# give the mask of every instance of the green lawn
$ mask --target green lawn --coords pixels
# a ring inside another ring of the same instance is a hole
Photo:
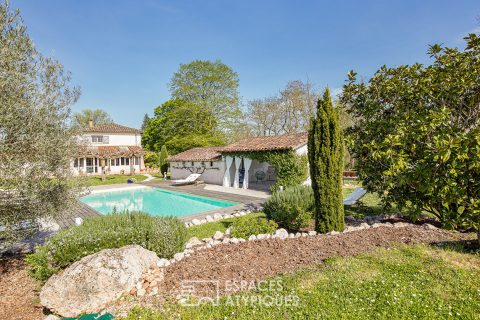
[[[380,249],[374,252],[347,258],[336,258],[328,260],[322,265],[287,275],[283,275],[272,279],[282,283],[283,289],[274,291],[251,291],[238,294],[229,299],[222,298],[219,305],[204,304],[198,307],[182,306],[174,302],[167,302],[160,311],[136,308],[125,319],[147,319],[151,320],[168,319],[339,319],[477,319],[480,312],[480,257],[477,255],[434,248],[422,245],[410,246],[403,245],[393,249]],[[270,301],[266,296],[274,296],[281,297],[289,295],[298,296],[298,306],[271,306],[255,303],[243,303],[253,299]],[[240,301],[237,305],[231,301]],[[242,300],[234,300],[240,296]]]
[[[212,237],[216,231],[224,232],[235,220],[241,217],[231,217],[233,218],[224,219],[219,221],[207,223],[201,225],[195,226],[188,228],[189,237],[196,237],[201,240],[205,238]],[[265,216],[265,213],[253,213],[252,216]]]
[[[369,216],[383,214],[394,213],[399,211],[395,206],[389,209],[384,209],[381,203],[380,198],[376,193],[367,193],[356,205],[352,206],[344,206],[345,212],[345,216],[352,216],[356,218],[364,218],[365,216]],[[349,194],[353,192],[354,188],[349,188],[347,189],[343,189],[343,197],[346,198]]]
[[[103,185],[116,184],[127,183],[128,178],[129,179],[134,178],[136,182],[140,182],[146,179],[147,177],[143,175],[140,174],[132,176],[131,176],[127,174],[125,175],[107,175],[106,180],[102,181],[100,176],[95,176],[81,177],[79,178],[83,186],[92,186]]]

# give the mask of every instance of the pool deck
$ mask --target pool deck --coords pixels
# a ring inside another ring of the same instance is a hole
[[[249,210],[256,211],[262,206],[266,199],[264,193],[260,192],[257,195],[254,191],[247,194],[229,193],[219,191],[211,190],[204,184],[180,186],[172,186],[170,181],[155,179],[150,181],[133,184],[122,184],[95,186],[89,188],[92,193],[118,190],[122,190],[145,187],[155,187],[164,189],[174,191],[212,198],[229,201],[237,203],[237,205],[205,212],[179,217],[180,220],[188,221],[195,219],[200,219],[217,213],[222,214],[229,214],[243,210]],[[75,219],[78,217],[83,219],[88,218],[101,216],[101,214],[92,208],[80,201],[72,211],[56,221],[62,230],[75,225]]]

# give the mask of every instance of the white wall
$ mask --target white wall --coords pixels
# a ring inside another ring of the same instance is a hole
[[[170,171],[171,179],[174,180],[183,179],[187,177],[192,173],[197,173],[203,172],[199,179],[198,179],[210,184],[222,184],[225,170],[225,163],[222,160],[218,161],[214,161],[212,166],[210,165],[210,161],[201,162],[196,160],[192,165],[191,161],[183,162],[170,162]],[[192,171],[188,170],[189,167]],[[206,169],[203,171],[203,167]]]
[[[306,144],[296,149],[295,151],[297,154],[298,155],[307,155],[308,151],[308,145]]]
[[[84,134],[81,138],[82,144],[89,145],[96,145],[125,146],[141,146],[141,134],[125,134],[103,133],[90,133],[88,134]],[[108,136],[108,143],[92,143],[92,136]]]

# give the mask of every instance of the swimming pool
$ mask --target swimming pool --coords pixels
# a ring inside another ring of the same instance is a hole
[[[173,216],[180,217],[203,212],[236,205],[237,203],[204,197],[157,188],[141,188],[128,190],[103,192],[95,193],[82,197],[81,201],[101,213],[104,214],[110,213],[115,207],[117,211],[122,211],[126,210],[133,211],[143,211],[155,216]]]

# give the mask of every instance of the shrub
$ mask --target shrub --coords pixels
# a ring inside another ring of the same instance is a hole
[[[426,66],[417,63],[410,66],[381,67],[368,82],[358,81],[355,72],[349,73],[348,82],[343,88],[342,101],[352,116],[358,119],[350,130],[356,165],[363,184],[369,191],[379,193],[386,204],[395,204],[415,219],[424,211],[436,216],[445,228],[480,229],[480,126],[478,121],[480,112],[479,96],[480,88],[480,36],[471,33],[466,39],[466,46],[463,51],[455,48],[444,48],[439,45],[432,45],[428,52],[433,60],[433,64]]]
[[[276,221],[279,225],[292,231],[297,231],[302,228],[306,227],[310,224],[313,217],[314,203],[313,192],[311,187],[303,186],[296,186],[281,192],[276,192],[269,198],[265,204],[264,211],[268,218]]]
[[[236,238],[241,238],[248,239],[249,235],[264,234],[270,234],[274,232],[278,227],[277,223],[271,220],[266,219],[262,217],[256,216],[244,216],[234,221],[231,226],[232,228],[232,236]]]
[[[48,240],[44,245],[37,247],[36,252],[28,256],[26,261],[30,268],[30,273],[35,279],[45,280],[54,273],[87,255],[95,253],[108,248],[117,248],[134,244],[139,245],[154,252],[159,256],[165,258],[171,258],[175,253],[183,250],[187,236],[187,230],[183,222],[173,217],[153,217],[143,212],[119,213],[114,213],[97,218],[86,219],[83,224],[58,233]]]

